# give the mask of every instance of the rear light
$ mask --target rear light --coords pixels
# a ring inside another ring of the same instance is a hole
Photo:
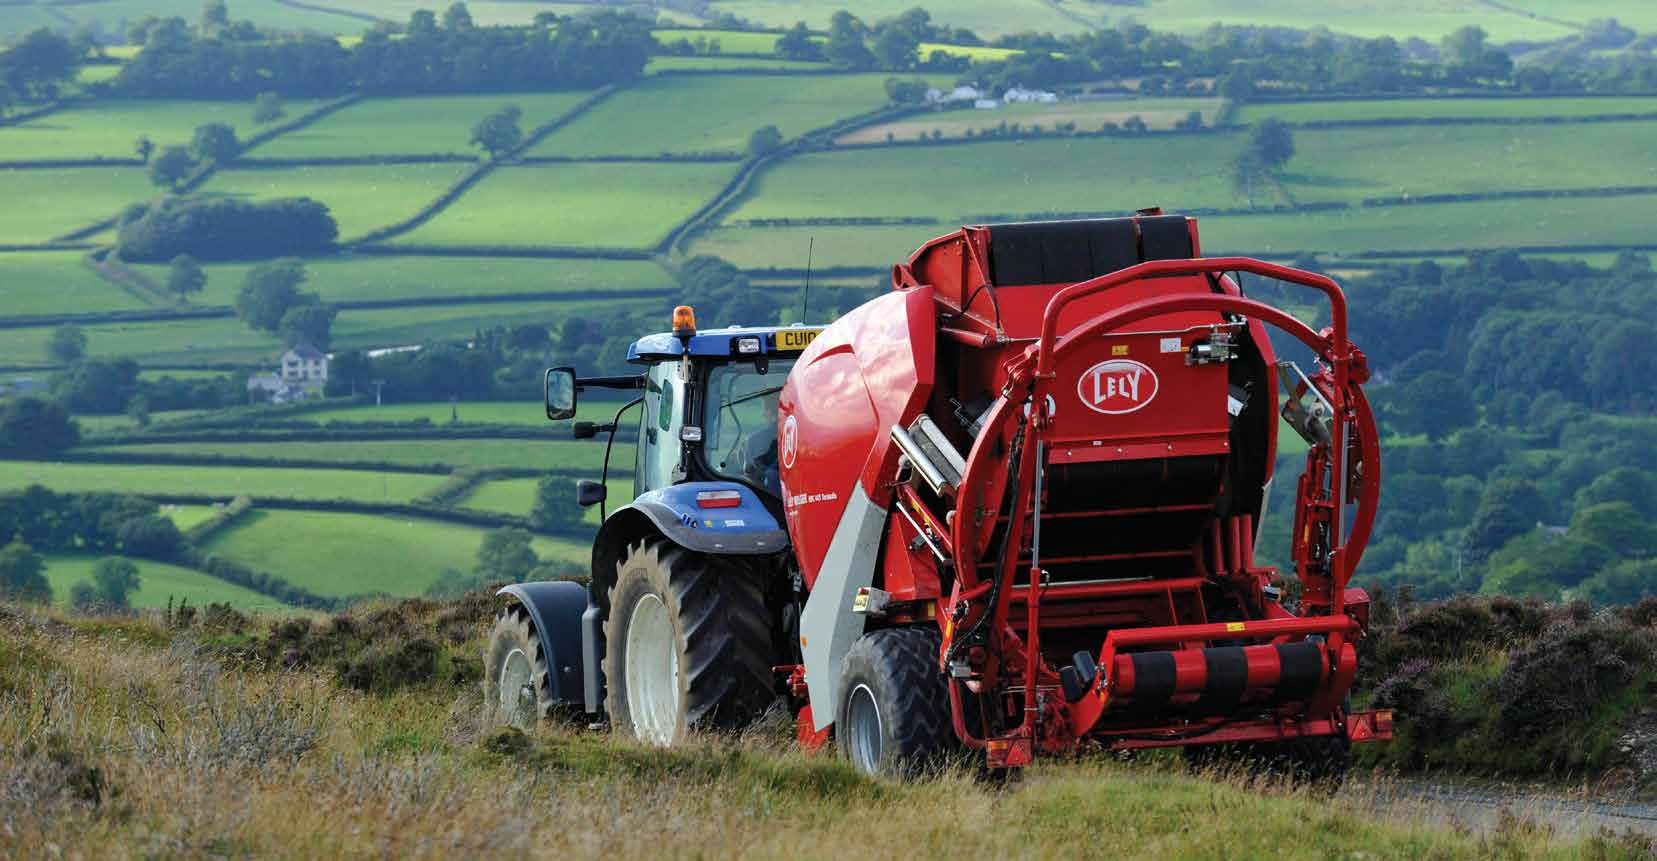
[[[706,491],[698,492],[696,496],[697,505],[702,508],[732,508],[739,507],[742,502],[740,491],[732,490],[723,490],[721,491]]]

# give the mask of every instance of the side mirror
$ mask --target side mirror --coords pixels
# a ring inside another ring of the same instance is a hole
[[[544,399],[547,418],[553,421],[563,421],[575,417],[577,402],[577,384],[574,369],[569,367],[550,368],[546,373],[544,392]]]
[[[590,480],[580,480],[577,484],[577,499],[579,506],[588,507],[605,501],[607,497],[607,488],[605,484]]]

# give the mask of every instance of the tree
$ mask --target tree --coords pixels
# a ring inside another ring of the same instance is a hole
[[[100,606],[100,600],[97,588],[91,583],[87,581],[79,581],[71,588],[70,599],[70,605],[75,612],[85,614],[92,613],[98,610]]]
[[[822,45],[814,38],[804,22],[797,23],[780,37],[775,44],[774,51],[778,56],[786,59],[800,61],[811,61],[823,59]]]
[[[0,408],[0,457],[36,459],[57,454],[78,444],[80,438],[79,427],[62,404],[52,400],[28,396],[8,400]]]
[[[455,32],[471,30],[474,25],[473,20],[465,4],[461,2],[455,2],[444,11],[442,18],[442,26],[445,31]]]
[[[914,35],[898,27],[886,27],[876,38],[872,53],[879,67],[886,70],[901,71],[912,69],[917,61],[919,41]]]
[[[1440,50],[1443,60],[1450,65],[1472,66],[1478,64],[1486,52],[1488,35],[1483,29],[1476,26],[1465,26],[1442,38]]]
[[[1398,427],[1407,432],[1425,434],[1431,442],[1441,441],[1458,429],[1471,424],[1475,417],[1475,403],[1472,393],[1459,376],[1434,369],[1400,385],[1393,402]]]
[[[537,487],[536,497],[530,516],[531,521],[537,528],[547,531],[567,529],[580,523],[584,512],[576,499],[573,484],[567,479],[549,476],[541,479]]]
[[[119,557],[111,557],[100,560],[95,566],[92,575],[100,603],[105,607],[115,609],[125,609],[130,606],[129,593],[139,588],[141,582],[137,566],[130,560]]]
[[[20,99],[41,101],[55,98],[61,88],[70,83],[79,71],[83,58],[69,38],[45,28],[40,28],[27,34],[0,53],[0,79]]]
[[[1575,595],[1585,600],[1602,605],[1618,604],[1631,605],[1657,594],[1657,559],[1627,560],[1604,568],[1580,584]]]
[[[275,333],[290,309],[306,301],[299,288],[306,280],[307,274],[302,263],[294,258],[283,258],[254,267],[248,272],[235,303],[238,316],[254,329]],[[309,294],[315,302],[315,294]]]
[[[841,10],[832,15],[829,35],[823,52],[831,64],[838,68],[850,70],[863,70],[873,67],[876,59],[865,42],[867,29],[861,21],[849,12]]]
[[[517,350],[546,350],[551,344],[551,336],[549,331],[545,326],[531,323],[516,326],[511,329],[507,341],[508,346]]]
[[[286,116],[283,100],[279,93],[272,91],[267,91],[259,94],[256,98],[254,104],[252,118],[256,124],[265,124],[275,122]]]
[[[1248,149],[1266,171],[1274,171],[1282,169],[1294,155],[1295,149],[1291,130],[1287,123],[1275,118],[1268,118],[1256,124],[1251,134]]]
[[[138,390],[138,364],[130,358],[84,358],[53,376],[52,391],[65,408],[73,412],[99,414],[114,414],[122,412]]]
[[[234,130],[230,125],[223,123],[208,123],[196,127],[189,149],[191,155],[198,161],[219,163],[226,162],[234,158],[240,150],[241,146]]]
[[[438,26],[435,14],[429,10],[419,9],[411,13],[406,29],[407,34],[411,37],[421,37],[433,35],[437,32]]]
[[[747,145],[747,151],[750,157],[759,157],[770,153],[783,146],[783,137],[776,125],[767,125],[755,130],[750,136]]]
[[[174,145],[162,149],[159,154],[149,161],[148,176],[153,185],[175,192],[181,183],[197,166],[187,147]]]
[[[168,289],[182,300],[186,299],[188,295],[201,292],[206,285],[206,274],[194,258],[187,254],[179,254],[169,264]]]
[[[286,311],[278,324],[277,331],[286,345],[291,347],[303,343],[308,343],[325,351],[331,343],[331,328],[338,311],[331,306],[315,303],[298,304]]]
[[[128,402],[126,412],[138,427],[148,427],[151,421],[149,401],[143,394],[133,396]]]
[[[47,349],[49,358],[54,362],[65,365],[72,364],[85,356],[88,339],[84,332],[77,326],[66,324],[54,328],[48,340]]]
[[[1653,528],[1634,506],[1627,502],[1611,502],[1592,506],[1577,511],[1571,522],[1569,532],[1570,536],[1602,547],[1620,557],[1643,557],[1657,555],[1657,529]]]
[[[133,149],[136,156],[143,162],[147,164],[155,148],[151,139],[146,136],[140,136],[135,140]]]
[[[520,580],[538,565],[540,561],[531,546],[532,535],[523,529],[509,527],[493,530],[486,533],[478,549],[475,572],[479,580],[484,583]]]
[[[514,149],[521,143],[523,136],[519,123],[522,113],[517,105],[509,104],[486,116],[473,127],[469,142],[485,150],[491,158],[497,158]]]
[[[1258,158],[1251,150],[1245,149],[1235,156],[1231,165],[1231,182],[1234,192],[1244,196],[1250,209],[1254,208],[1255,193],[1258,186],[1265,181],[1266,173]]]
[[[50,603],[52,596],[50,584],[44,575],[45,565],[44,559],[19,537],[15,537],[0,552],[0,596],[12,600],[41,604]]]
[[[208,38],[217,38],[231,28],[231,21],[225,0],[205,0],[200,25],[201,34]]]

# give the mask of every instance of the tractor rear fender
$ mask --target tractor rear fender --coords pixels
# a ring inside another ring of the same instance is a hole
[[[603,612],[607,612],[608,592],[616,573],[616,567],[632,545],[644,539],[660,538],[691,551],[713,555],[769,555],[788,549],[788,535],[750,487],[734,482],[688,482],[643,493],[630,504],[615,511],[606,520],[594,541],[592,559],[592,594]]]
[[[601,684],[598,661],[602,659],[601,650],[595,655],[582,631],[590,604],[589,589],[573,581],[538,581],[505,586],[497,594],[523,606],[528,613],[545,653],[544,658],[548,671],[549,696],[552,700],[583,707],[588,711],[594,711],[592,700],[602,696],[593,686],[595,682]]]

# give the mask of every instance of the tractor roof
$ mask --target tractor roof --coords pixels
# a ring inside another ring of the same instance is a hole
[[[822,327],[795,324],[788,326],[730,327],[700,331],[691,337],[688,346],[689,356],[703,358],[725,358],[762,353],[766,355],[793,354],[803,349]],[[629,347],[627,359],[633,363],[650,363],[668,359],[677,359],[687,352],[685,344],[670,331],[641,337]],[[758,349],[744,350],[740,342],[746,339],[758,339]]]

